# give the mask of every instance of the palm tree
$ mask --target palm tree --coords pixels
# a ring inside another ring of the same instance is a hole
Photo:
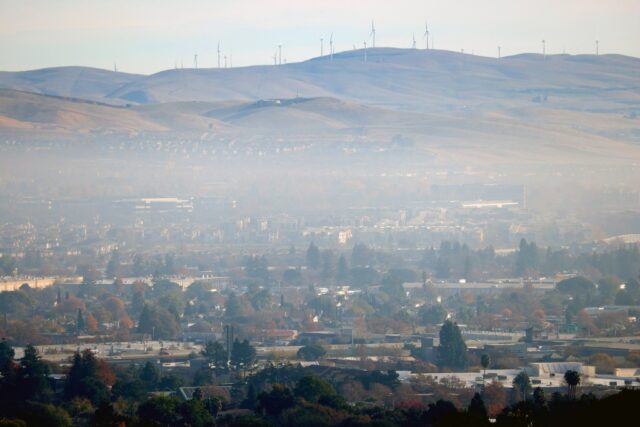
[[[486,373],[487,368],[490,366],[491,360],[489,355],[485,353],[486,354],[482,354],[481,359],[481,364],[483,368],[483,388],[484,388]]]
[[[568,388],[568,396],[575,399],[577,387],[581,380],[581,376],[580,373],[574,370],[567,370],[564,375],[564,379],[567,384]]]

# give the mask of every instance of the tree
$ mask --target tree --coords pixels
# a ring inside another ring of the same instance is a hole
[[[316,403],[323,398],[335,395],[336,393],[335,389],[326,381],[316,376],[305,376],[299,380],[294,390],[295,396],[300,397],[311,403]]]
[[[48,366],[42,361],[36,349],[31,345],[26,345],[24,352],[24,356],[20,359],[19,363],[17,383],[17,391],[19,396],[25,400],[36,400],[47,401],[51,392],[50,384],[48,380],[49,370]]]
[[[274,384],[270,392],[269,393],[263,392],[258,396],[258,408],[264,411],[268,415],[275,417],[279,416],[283,411],[294,406],[295,401],[294,397],[289,388],[281,384]]]
[[[150,307],[146,304],[141,313],[138,325],[138,332],[148,334],[152,336],[152,339],[169,339],[173,338],[179,333],[180,329],[178,322],[174,314],[161,307]]]
[[[228,296],[226,301],[225,308],[225,317],[230,320],[235,318],[241,316],[243,311],[239,299],[235,293],[231,292]]]
[[[475,393],[468,407],[468,411],[471,416],[475,418],[480,419],[487,420],[487,410],[483,400],[479,393]]]
[[[179,425],[179,412],[180,402],[178,398],[172,396],[170,397],[159,396],[157,397],[153,397],[142,403],[138,409],[138,416],[140,420],[143,420],[143,425],[148,426],[170,426]]]
[[[516,265],[516,274],[521,275],[525,274],[528,270],[532,269],[536,269],[538,266],[538,249],[534,241],[529,244],[524,238],[520,240],[519,250],[517,254]]]
[[[213,417],[207,409],[202,399],[198,399],[194,398],[186,401],[181,404],[179,410],[182,420],[182,425],[193,427],[203,427],[213,425]]]
[[[459,369],[467,368],[468,362],[467,348],[459,328],[457,324],[448,320],[443,323],[439,334],[440,340],[440,344],[437,351],[438,362],[440,366],[444,366]]]
[[[496,381],[493,381],[485,387],[483,391],[483,399],[486,405],[489,416],[495,417],[499,413],[503,410],[506,405],[507,401],[507,396],[504,387],[501,383]]]
[[[306,257],[306,265],[310,268],[316,270],[319,268],[321,259],[319,250],[317,246],[312,242],[311,242],[307,250]]]
[[[484,386],[484,382],[486,375],[486,371],[489,366],[490,366],[491,360],[489,354],[484,353],[481,357],[481,365],[483,368],[483,388]]]
[[[140,379],[145,385],[147,389],[152,390],[156,387],[160,380],[161,376],[160,372],[155,363],[147,361],[141,370],[139,375]]]
[[[351,259],[352,265],[356,267],[364,267],[373,266],[375,262],[375,252],[370,249],[364,244],[355,244],[352,250]]]
[[[112,279],[117,278],[121,276],[121,270],[120,255],[117,250],[111,253],[111,256],[106,266],[105,273],[105,277],[108,279]]]
[[[333,274],[334,270],[334,253],[330,250],[323,250],[321,256],[322,254],[322,278],[326,280],[331,278]]]
[[[326,353],[326,350],[320,345],[315,344],[311,344],[302,347],[298,350],[297,355],[298,358],[308,361],[313,361],[323,357]]]
[[[448,313],[447,312],[442,305],[438,304],[422,307],[420,312],[424,325],[437,325],[443,322],[446,318]]]
[[[514,378],[513,383],[514,389],[518,390],[523,399],[526,400],[528,395],[532,388],[530,379],[527,373],[523,370]]]
[[[568,387],[568,396],[575,399],[577,387],[581,380],[581,376],[580,373],[574,370],[567,370],[564,375],[564,379]]]
[[[233,345],[231,353],[231,361],[234,366],[238,367],[243,366],[245,369],[253,366],[256,358],[256,351],[254,347],[246,339],[241,342],[237,339],[235,339]]]
[[[0,374],[5,378],[8,374],[15,366],[14,360],[15,352],[7,340],[3,338],[0,342]]]
[[[109,400],[109,392],[105,383],[99,374],[99,362],[90,349],[86,349],[81,353],[76,352],[73,357],[72,365],[67,375],[64,392],[65,398],[69,400],[75,397],[81,397],[89,399],[95,406]]]
[[[93,415],[91,419],[91,427],[119,427],[127,425],[127,419],[122,415],[118,414],[111,403],[105,402],[99,406]]]
[[[77,267],[77,271],[79,275],[83,277],[82,285],[94,285],[100,277],[100,275],[96,269],[93,265],[82,265]]]
[[[545,394],[544,390],[540,387],[536,387],[534,390],[533,395],[533,401],[536,406],[540,408],[546,405],[546,401]]]
[[[213,365],[217,369],[222,368],[226,369],[228,362],[227,358],[228,356],[227,352],[221,342],[215,341],[216,342],[208,341],[202,351],[203,356],[209,361],[209,364]]]

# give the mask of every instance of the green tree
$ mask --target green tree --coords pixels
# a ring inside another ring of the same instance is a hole
[[[513,384],[514,388],[518,391],[524,400],[526,400],[532,388],[530,378],[528,374],[523,370],[513,379]]]
[[[483,369],[483,388],[486,375],[486,371],[488,367],[489,367],[491,363],[491,359],[489,355],[485,353],[481,355],[481,365]]]
[[[564,381],[566,382],[568,389],[568,393],[569,397],[574,398],[576,397],[576,393],[577,387],[581,381],[581,377],[580,373],[574,370],[567,370],[564,375]]]
[[[471,416],[478,419],[487,420],[488,417],[486,408],[483,400],[479,393],[475,393],[468,407],[468,411]]]
[[[204,357],[208,360],[209,364],[214,366],[217,369],[226,368],[228,363],[227,356],[228,358],[227,352],[224,347],[220,342],[216,341],[208,341],[201,352]]]
[[[206,407],[202,400],[194,398],[186,401],[181,404],[179,409],[182,420],[181,421],[182,425],[193,427],[203,427],[213,425],[213,417]]]
[[[246,339],[241,342],[237,339],[235,339],[232,347],[231,356],[231,361],[233,365],[237,368],[241,367],[241,366],[245,369],[252,367],[255,361],[256,357],[256,351],[254,347]]]
[[[333,275],[334,271],[334,253],[330,250],[323,250],[322,253],[322,278],[326,280],[330,279]]]
[[[9,373],[15,366],[14,360],[15,352],[7,340],[3,338],[0,342],[0,375],[6,377]]]
[[[31,400],[48,401],[52,392],[48,378],[49,372],[49,368],[42,360],[36,349],[31,344],[25,347],[23,356],[19,362],[17,385],[17,393],[22,399]]]
[[[243,312],[241,304],[239,298],[234,292],[230,292],[228,296],[225,305],[225,317],[230,320],[242,316]]]
[[[27,407],[23,414],[21,414],[21,418],[26,421],[27,426],[44,426],[67,427],[72,427],[72,421],[68,413],[62,408],[51,404],[35,403],[30,403]]]
[[[449,320],[446,320],[441,327],[439,335],[440,339],[440,343],[437,352],[438,361],[439,365],[457,369],[465,369],[468,364],[467,348],[459,328],[457,324]]]
[[[308,361],[313,361],[317,360],[322,357],[326,354],[326,350],[320,345],[315,344],[311,344],[302,347],[298,350],[297,355],[298,358]]]
[[[104,402],[104,403],[100,405],[91,418],[90,427],[121,427],[127,425],[127,418],[122,415],[117,413],[112,404],[108,402]]]
[[[536,387],[533,392],[533,400],[535,405],[539,408],[543,408],[546,404],[545,392],[544,391],[541,387]]]
[[[81,309],[78,309],[77,313],[76,328],[76,332],[78,336],[86,330],[86,326],[84,317]]]
[[[334,396],[336,393],[335,389],[325,380],[316,376],[305,376],[298,381],[294,390],[294,395],[302,398],[311,403],[317,403],[323,398]]]
[[[307,250],[306,257],[306,265],[310,268],[316,270],[319,268],[321,259],[319,250],[317,246],[312,242],[311,242]]]
[[[294,406],[295,400],[291,390],[282,384],[273,384],[272,388],[270,392],[262,392],[258,397],[258,408],[270,416],[275,417],[279,416],[282,412]]]
[[[420,315],[424,324],[427,325],[438,325],[446,320],[447,312],[442,305],[438,304],[428,306],[424,306],[420,311]]]
[[[95,406],[109,400],[109,392],[106,385],[98,374],[98,360],[88,348],[81,353],[76,352],[73,357],[72,365],[67,375],[64,391],[65,398],[68,400],[78,397],[89,399]]]
[[[145,385],[147,389],[151,390],[155,389],[161,379],[161,375],[159,370],[155,363],[147,361],[141,370],[139,375],[140,379]]]
[[[106,266],[105,273],[105,277],[108,279],[113,279],[121,277],[121,266],[120,255],[117,250],[112,252],[109,260]]]
[[[138,407],[138,417],[141,421],[141,425],[147,427],[155,427],[174,426],[179,425],[180,419],[180,415],[179,411],[180,407],[180,402],[178,398],[174,397],[169,397],[160,396],[156,397],[152,397]]]

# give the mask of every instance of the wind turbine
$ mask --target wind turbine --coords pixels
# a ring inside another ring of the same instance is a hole
[[[282,45],[280,45],[282,44],[278,45],[279,58],[279,65],[282,65]]]
[[[412,40],[412,48],[415,49],[416,49],[416,44],[415,33],[413,33]]]
[[[498,59],[502,58],[501,57],[501,46],[498,46]]]
[[[218,40],[217,51],[217,60],[218,68],[222,67],[221,66],[221,54],[220,47],[220,43]]]
[[[330,59],[333,60],[333,52],[334,54],[333,45],[333,33],[331,33],[330,40],[329,39],[330,49]]]
[[[198,54],[195,54],[194,57],[194,66],[196,70],[198,67]]]
[[[428,28],[428,24],[429,23],[425,22],[425,29],[424,36],[426,40],[426,49],[429,49],[429,37],[430,33]]]
[[[367,45],[366,41],[363,42],[364,48],[364,62],[367,62]]]
[[[320,55],[322,58],[323,54],[323,40],[325,39],[321,38],[320,37],[321,51],[321,55]]]
[[[372,36],[372,47],[375,48],[376,36],[376,31],[375,26],[373,20],[372,23],[371,27],[371,31],[370,35]]]
[[[595,41],[596,51],[596,56],[599,56],[599,40],[597,40]]]
[[[543,39],[542,42],[542,49],[543,59],[546,58],[546,40]]]
[[[227,57],[228,56],[224,55],[224,68],[227,68]]]

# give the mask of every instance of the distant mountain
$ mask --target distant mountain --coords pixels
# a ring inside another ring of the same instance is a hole
[[[546,103],[556,108],[595,111],[627,111],[640,108],[640,59],[616,55],[547,55],[524,54],[497,59],[445,51],[385,48],[367,49],[367,63],[362,50],[349,51],[306,61],[278,66],[257,66],[223,69],[183,69],[169,70],[148,76],[143,76],[77,67],[58,68],[14,73],[0,73],[0,87],[46,94],[84,98],[118,104],[149,104],[186,101],[216,102],[230,100],[253,101],[273,99],[332,97],[365,104],[420,111],[452,111],[471,108],[486,108],[493,109],[529,106],[533,103]]]
[[[144,76],[73,67],[0,74],[0,136],[63,135],[67,138],[82,136],[160,134],[174,140],[268,142],[276,145],[285,140],[295,148],[330,141],[335,144],[368,143],[378,147],[397,144],[456,162],[462,155],[478,162],[489,160],[509,161],[514,158],[543,162],[582,158],[586,161],[640,161],[640,59],[616,55],[546,56],[528,54],[496,59],[443,51],[379,48],[368,50],[366,64],[362,51],[353,51],[282,66],[260,66],[225,69],[180,69]]]
[[[127,84],[131,83],[143,76],[86,67],[59,67],[20,72],[0,72],[0,88],[17,90],[49,95],[105,101],[108,94]]]

